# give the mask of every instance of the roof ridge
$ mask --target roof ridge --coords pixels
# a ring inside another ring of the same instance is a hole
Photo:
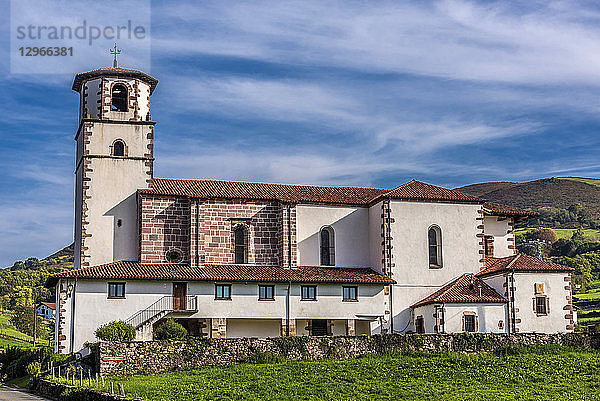
[[[506,267],[506,269],[510,269],[515,262],[520,258],[521,254],[519,253],[517,253],[509,263]]]
[[[153,180],[160,180],[176,182],[177,181],[200,182],[230,183],[239,184],[273,185],[275,186],[303,188],[303,187],[310,188],[338,188],[361,189],[381,191],[390,191],[390,189],[382,188],[371,187],[361,186],[348,186],[326,185],[316,185],[294,184],[263,182],[254,181],[232,180],[201,179],[188,179],[166,178],[153,178]]]

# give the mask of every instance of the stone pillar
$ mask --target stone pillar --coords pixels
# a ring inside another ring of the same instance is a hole
[[[211,320],[211,338],[226,338],[226,331],[227,319],[225,318],[214,318],[212,319]]]
[[[355,320],[353,319],[348,319],[346,322],[346,335],[349,336],[356,336],[355,324]]]
[[[290,319],[286,321],[285,317],[284,319],[281,320],[281,336],[284,337],[290,335],[288,336],[296,336],[296,326],[295,319]],[[289,334],[287,329],[289,324]]]

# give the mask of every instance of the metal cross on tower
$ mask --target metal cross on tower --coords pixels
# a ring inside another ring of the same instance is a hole
[[[115,42],[114,47],[115,48],[110,49],[110,53],[114,55],[113,66],[113,68],[117,68],[118,66],[117,59],[117,55],[120,54],[121,54],[121,49],[119,49],[118,50],[117,45]]]

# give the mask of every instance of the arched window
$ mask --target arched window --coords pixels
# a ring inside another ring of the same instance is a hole
[[[248,247],[248,231],[243,225],[239,225],[234,228],[233,238],[234,240],[234,263],[239,264],[243,264],[247,263]]]
[[[326,266],[331,266],[335,265],[335,253],[334,232],[331,227],[323,227],[320,232],[320,264]]]
[[[128,110],[128,92],[126,86],[122,84],[115,84],[112,89],[112,98],[111,109],[112,111],[125,112]]]
[[[428,240],[429,260],[429,264],[430,268],[437,268],[442,267],[442,241],[441,232],[440,228],[436,226],[431,226],[428,231]]]
[[[117,140],[113,143],[112,148],[112,155],[115,156],[125,156],[125,143],[121,140]]]

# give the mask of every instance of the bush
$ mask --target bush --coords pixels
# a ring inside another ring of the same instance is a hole
[[[135,330],[133,326],[122,321],[114,321],[109,323],[98,328],[95,333],[96,337],[102,340],[108,341],[123,342],[129,342],[134,340],[136,334]]]
[[[26,369],[28,374],[33,377],[37,377],[40,373],[41,369],[41,363],[39,362],[33,362],[29,364]]]
[[[154,338],[158,340],[179,340],[185,338],[188,334],[186,329],[179,323],[175,322],[173,318],[169,318],[157,328],[154,332]]]

